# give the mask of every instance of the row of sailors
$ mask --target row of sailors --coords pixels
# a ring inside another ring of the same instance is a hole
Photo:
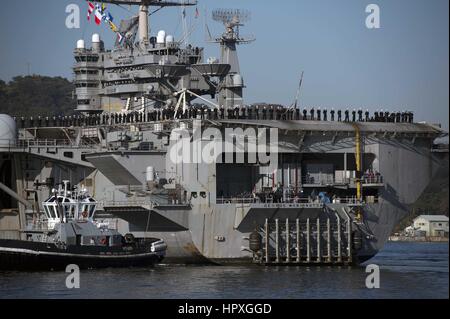
[[[368,110],[364,112],[360,109],[351,111],[347,109],[344,111],[340,110],[314,109],[288,109],[280,107],[265,107],[261,108],[251,107],[245,107],[230,109],[218,108],[212,109],[205,106],[200,108],[190,108],[182,112],[177,112],[173,109],[162,109],[145,112],[113,113],[106,113],[85,115],[63,116],[44,117],[16,118],[19,127],[59,127],[109,125],[161,121],[175,119],[207,119],[214,120],[237,119],[266,120],[305,120],[349,122],[378,122],[413,123],[413,112],[389,112],[377,111],[371,116]]]

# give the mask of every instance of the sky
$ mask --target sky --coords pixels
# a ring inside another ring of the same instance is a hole
[[[205,22],[214,35],[222,33],[223,26],[211,19],[211,10],[219,8],[238,8],[251,10],[252,19],[241,30],[241,35],[253,35],[257,41],[238,47],[241,69],[246,84],[245,103],[265,102],[289,105],[294,102],[301,72],[305,72],[299,100],[300,107],[345,108],[362,108],[371,110],[413,110],[417,120],[440,124],[448,131],[449,119],[449,0],[289,0],[277,1],[255,0],[199,0],[198,7],[201,16],[195,20],[195,7],[187,10],[189,29],[193,25],[193,32],[189,38],[194,45],[205,47],[205,59],[210,56],[219,57],[219,47],[206,42]],[[0,46],[0,79],[8,81],[16,75],[37,74],[72,78],[73,52],[77,39],[84,39],[89,44],[92,33],[99,33],[108,49],[112,47],[115,36],[106,25],[98,26],[86,20],[87,4],[82,0],[23,0],[19,1],[3,1],[0,13],[0,29],[2,42]],[[152,34],[156,34],[158,30],[165,30],[179,39],[183,33],[180,8],[166,8],[152,15],[150,21]],[[80,5],[81,29],[67,29],[65,23],[67,15],[66,6],[73,3]],[[367,15],[366,8],[372,2],[380,7],[380,29],[368,29],[365,23]],[[116,21],[134,15],[136,8],[110,6],[110,10]]]

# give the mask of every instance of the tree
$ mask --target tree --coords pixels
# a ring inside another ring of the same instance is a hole
[[[72,98],[73,92],[75,88],[73,83],[62,77],[50,77],[34,75],[32,76],[22,76],[14,77],[8,84],[0,80],[0,112],[8,114],[12,116],[22,116],[26,117],[35,116],[72,115],[76,106],[76,100]]]

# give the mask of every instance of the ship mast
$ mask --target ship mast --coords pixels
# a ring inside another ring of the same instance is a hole
[[[156,0],[103,0],[102,3],[109,3],[119,5],[134,5],[139,6],[139,39],[140,43],[144,43],[148,42],[149,36],[149,30],[148,32],[149,24],[149,7],[161,7],[159,8],[167,7],[192,6],[197,5],[197,1],[185,0],[180,2],[176,1]]]
[[[148,29],[149,21],[148,10],[148,6],[144,5],[141,5],[139,11],[139,39],[140,43],[144,43],[148,42]]]

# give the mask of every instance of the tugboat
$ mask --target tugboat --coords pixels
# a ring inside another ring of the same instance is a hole
[[[70,264],[75,264],[81,269],[115,267],[151,266],[159,262],[164,258],[167,247],[164,241],[154,238],[149,238],[142,240],[136,240],[132,234],[121,235],[117,230],[111,229],[107,225],[94,221],[95,211],[98,203],[83,189],[79,191],[75,188],[71,191],[68,190],[68,181],[64,181],[64,190],[60,184],[59,190],[53,190],[53,195],[43,202],[45,218],[40,222],[28,227],[25,231],[26,240],[8,240],[0,239],[0,270],[63,270]]]

